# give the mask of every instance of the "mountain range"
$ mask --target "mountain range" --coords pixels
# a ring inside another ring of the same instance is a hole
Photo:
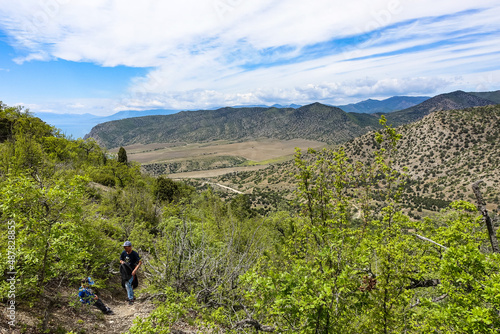
[[[433,112],[443,110],[450,110],[463,109],[471,107],[493,105],[498,104],[495,102],[473,94],[464,92],[459,90],[454,92],[438,95],[415,106],[403,110],[397,111],[387,114],[387,119],[394,125],[399,125],[414,122]]]
[[[366,114],[347,113],[338,108],[317,103],[297,108],[223,108],[215,110],[185,111],[170,115],[138,117],[103,123],[94,127],[87,137],[93,137],[99,143],[108,148],[140,143],[145,144],[161,142],[208,142],[216,140],[236,140],[241,141],[262,138],[269,138],[285,140],[297,138],[310,139],[334,144],[349,140],[378,127],[378,119],[372,115]]]
[[[37,112],[33,114],[37,117],[61,130],[61,132],[72,138],[82,138],[91,131],[94,126],[105,122],[129,118],[156,115],[168,115],[180,112],[182,110],[166,109],[152,109],[150,110],[126,110],[118,112],[109,116],[97,116],[89,113],[83,114]],[[417,105],[431,98],[424,96],[395,96],[387,99],[381,100],[370,99],[345,105],[339,105],[335,106],[346,112],[377,114],[389,113],[395,111],[403,110]],[[500,91],[495,91],[491,92],[469,92],[467,93],[496,103],[500,103]],[[271,106],[264,105],[238,106],[234,106],[231,108],[290,108],[297,109],[302,106],[295,104],[284,105],[276,104]],[[219,108],[213,108],[209,110],[215,110]]]
[[[381,114],[373,114],[346,112],[339,108],[318,103],[314,103],[296,109],[292,108],[259,107],[247,108],[232,108],[228,107],[215,110],[184,111],[174,114],[130,118],[102,123],[95,126],[85,138],[92,137],[99,143],[108,148],[140,143],[145,144],[164,142],[208,142],[216,140],[252,140],[258,138],[289,139],[298,138],[321,141],[330,144],[338,144],[354,138],[379,127],[378,120]],[[406,109],[385,114],[389,122],[394,125],[399,125],[414,122],[435,111],[444,110],[461,109],[478,106],[494,105],[496,102],[462,91],[456,91],[426,99],[421,103]]]
[[[470,92],[468,93],[488,100],[489,100],[494,102],[498,104],[500,104],[500,90],[496,90],[498,91],[480,92]]]
[[[89,113],[83,114],[54,113],[44,112],[36,112],[35,115],[47,123],[52,125],[61,130],[64,134],[75,138],[84,137],[95,125],[114,120],[118,120],[127,118],[157,115],[167,115],[176,113],[182,110],[164,109],[152,109],[150,110],[126,110],[118,112],[109,116],[97,116]],[[368,113],[376,113],[389,112],[404,109],[415,105],[430,97],[419,97],[395,96],[381,101],[371,99],[347,105],[337,106],[339,108],[347,112]],[[232,108],[290,108],[297,109],[302,105],[294,104],[285,105],[275,104],[271,106],[265,105],[246,105],[232,106]],[[208,110],[214,110],[220,108],[212,108]]]
[[[408,108],[416,105],[421,103],[430,98],[426,96],[418,96],[414,97],[408,96],[395,96],[384,100],[380,100],[370,99],[356,103],[352,104],[345,105],[341,105],[337,106],[339,108],[347,112],[364,113],[387,113]]]

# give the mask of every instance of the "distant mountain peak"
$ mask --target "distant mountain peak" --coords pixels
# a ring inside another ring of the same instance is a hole
[[[426,96],[394,96],[383,100],[369,99],[355,103],[350,104],[346,105],[340,105],[337,107],[347,112],[365,113],[374,114],[387,113],[408,108],[419,104],[430,98]]]
[[[413,122],[420,119],[429,114],[436,111],[462,109],[482,106],[493,105],[497,103],[460,90],[459,90],[453,92],[441,94],[431,98],[415,106],[399,111],[388,113],[386,118],[395,125]]]

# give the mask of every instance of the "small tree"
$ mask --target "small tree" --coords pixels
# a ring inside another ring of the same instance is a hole
[[[179,188],[178,184],[169,178],[160,176],[156,181],[154,190],[154,194],[156,198],[163,201],[172,202],[179,193]]]
[[[120,147],[118,153],[118,162],[120,163],[127,164],[128,162],[127,154],[125,149],[122,147]]]

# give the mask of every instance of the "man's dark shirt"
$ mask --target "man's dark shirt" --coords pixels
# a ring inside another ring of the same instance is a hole
[[[126,254],[128,253],[124,250],[121,254],[120,259],[121,260],[128,264],[131,268],[133,271],[141,259],[139,255],[136,251],[132,250],[130,254]]]

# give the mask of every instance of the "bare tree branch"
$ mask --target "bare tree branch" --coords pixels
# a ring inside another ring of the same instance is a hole
[[[449,295],[447,294],[443,294],[443,295],[436,297],[432,299],[432,302],[438,302],[444,299]],[[421,304],[421,303],[420,299],[417,299],[416,303],[410,305],[410,308],[413,308]]]
[[[445,249],[449,249],[448,248],[430,239],[419,235],[415,233],[409,233],[411,234],[422,240],[430,242],[436,245]]]
[[[483,216],[483,219],[487,227],[489,237],[493,252],[500,253],[500,250],[496,236],[491,218],[490,217],[486,208],[486,204],[479,189],[479,184],[485,181],[480,180],[472,184],[472,188],[477,200],[477,207]]]
[[[275,328],[271,326],[261,325],[260,323],[253,319],[249,318],[247,318],[236,323],[233,327],[233,329],[242,328],[254,327],[257,331],[270,332],[274,332]]]

